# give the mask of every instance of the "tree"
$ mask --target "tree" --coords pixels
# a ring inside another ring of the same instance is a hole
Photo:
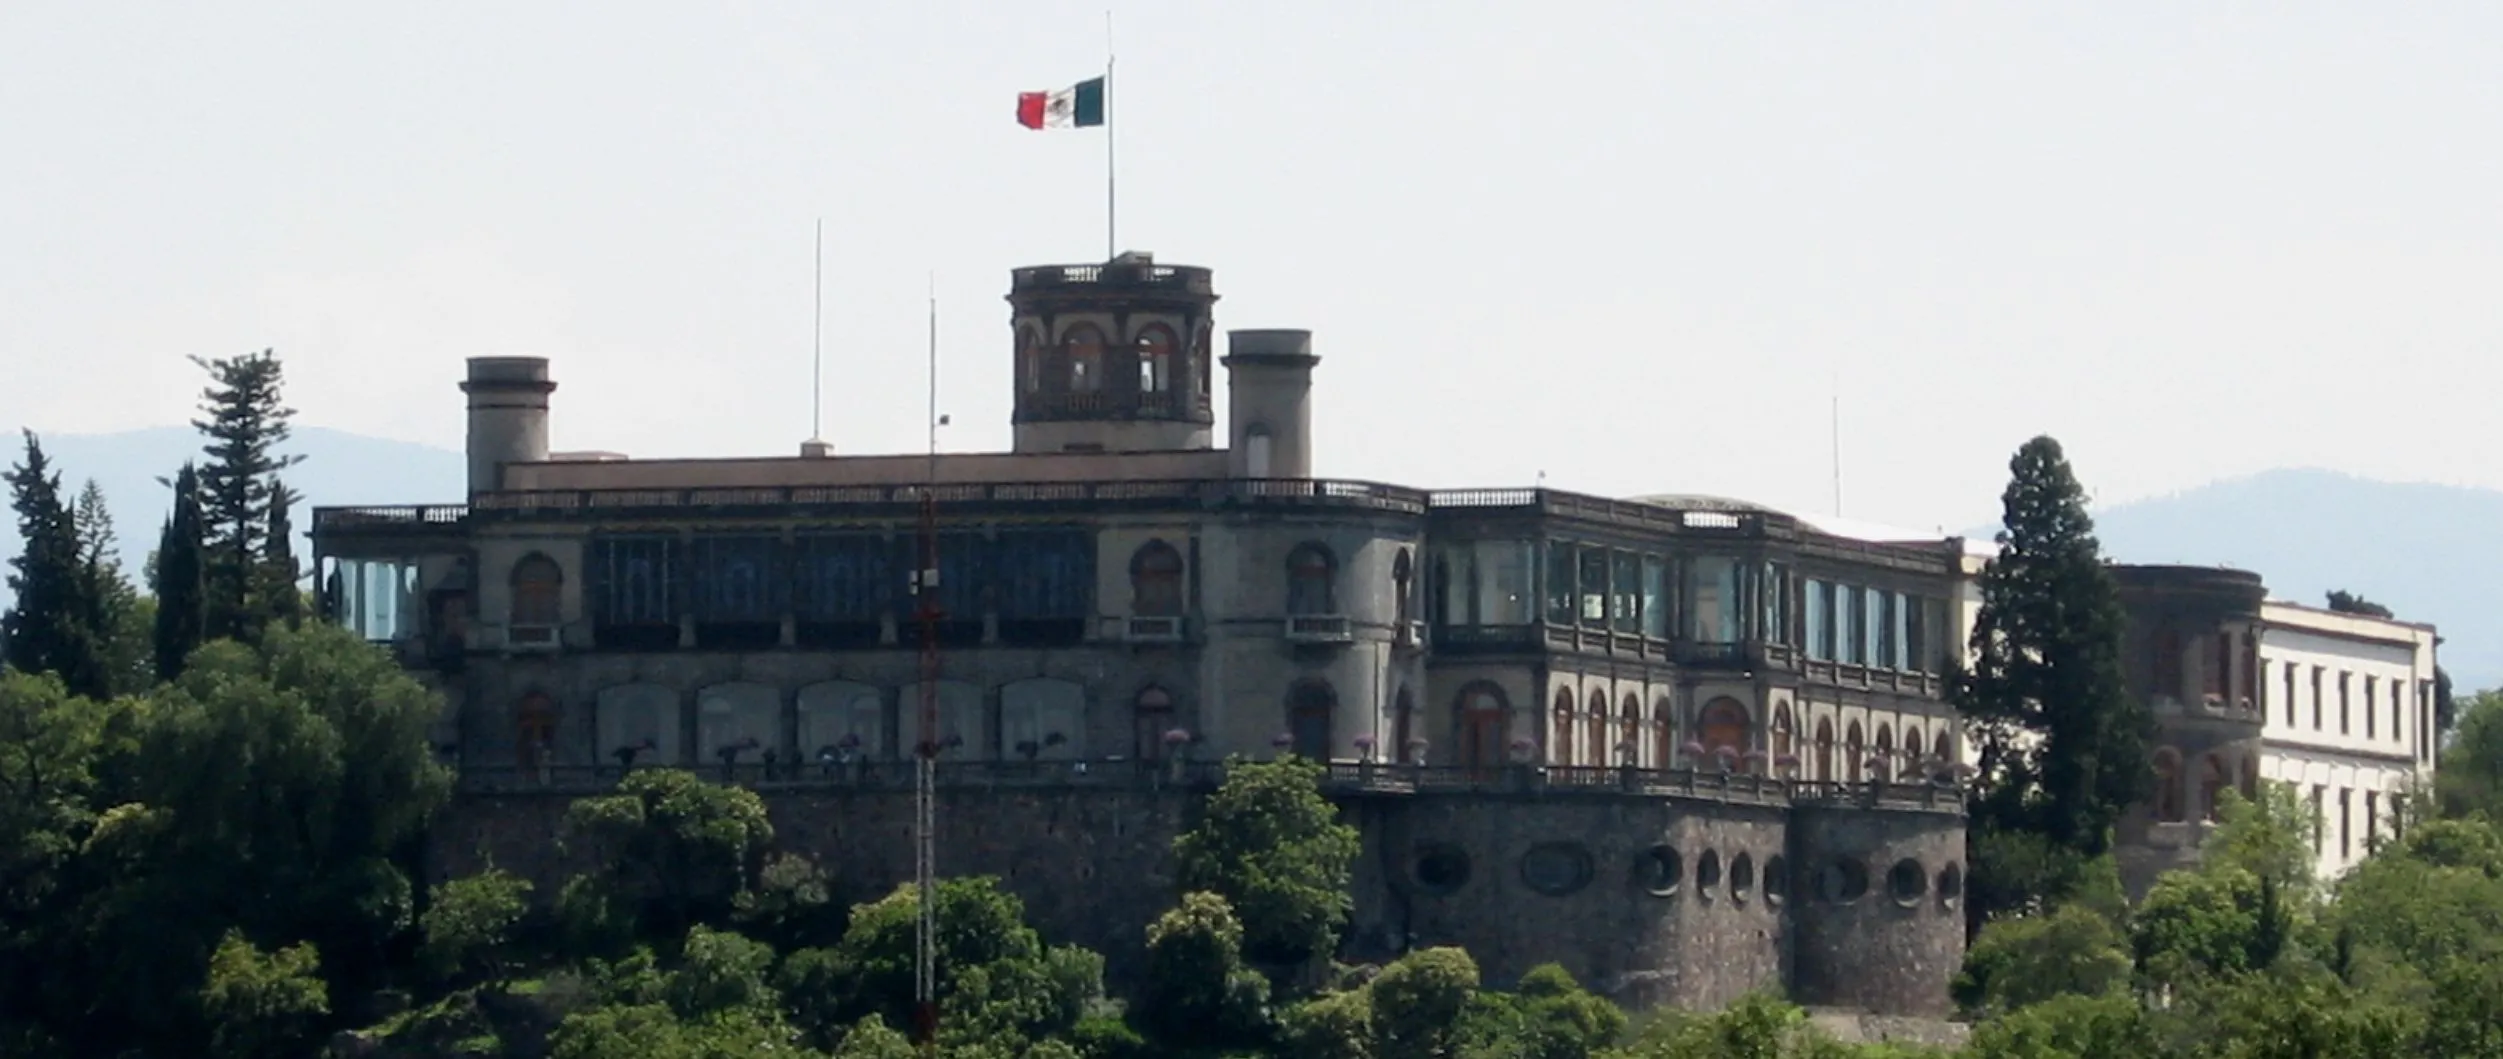
[[[254,589],[261,617],[265,620],[293,625],[304,616],[299,582],[302,573],[293,553],[290,508],[300,497],[280,482],[273,480],[263,558]]]
[[[524,914],[531,883],[500,870],[490,869],[481,874],[443,881],[434,888],[431,903],[418,922],[423,936],[419,956],[444,978],[455,982],[473,971],[492,971],[515,923]]]
[[[154,682],[146,619],[153,613],[130,580],[120,561],[117,529],[97,481],[88,478],[83,485],[72,511],[80,543],[80,563],[85,580],[85,593],[94,611],[93,624],[108,692],[116,694],[142,691]]]
[[[206,638],[256,639],[273,613],[260,574],[267,559],[273,506],[287,499],[277,474],[302,459],[276,451],[289,439],[293,410],[281,402],[282,368],[272,350],[216,360],[191,357],[212,379],[202,395],[202,418],[193,423],[208,439],[198,479],[203,515]]]
[[[1175,840],[1180,882],[1185,891],[1202,890],[1221,895],[1243,920],[1245,954],[1257,962],[1292,965],[1333,953],[1339,930],[1351,908],[1352,865],[1362,846],[1356,829],[1338,819],[1336,811],[1319,793],[1320,765],[1291,756],[1271,763],[1231,762],[1222,785],[1208,801],[1201,821]]]
[[[239,931],[228,931],[213,955],[200,1001],[212,1028],[211,1054],[225,1059],[249,1059],[296,1054],[305,1047],[317,1020],[330,1012],[325,990],[319,974],[319,954],[311,945],[298,944],[270,953],[248,943]]]
[[[170,484],[175,498],[151,566],[151,587],[157,605],[153,629],[153,654],[157,680],[170,682],[179,675],[187,658],[206,639],[205,516],[201,505],[199,476],[194,464],[186,463]]]
[[[2343,590],[2331,590],[2326,596],[2326,608],[2334,612],[2354,614],[2390,620],[2396,616],[2390,608]]]
[[[2434,780],[2435,791],[2443,815],[2456,818],[2478,813],[2503,821],[2503,691],[2486,691],[2470,696],[2460,716],[2455,735],[2441,750]]]
[[[2120,660],[2125,620],[2113,579],[2104,564],[2082,492],[2056,440],[2037,436],[2013,457],[1998,553],[1986,566],[1981,579],[1982,604],[1972,637],[1974,667],[1955,686],[1956,705],[1980,737],[1981,779],[1973,807],[1976,830],[2028,831],[2082,857],[2098,856],[2108,846],[2110,829],[2125,809],[2151,790],[2151,714],[2127,692]]]
[[[15,597],[13,607],[0,618],[0,640],[5,642],[5,662],[24,672],[57,674],[72,694],[99,698],[109,695],[106,669],[98,642],[98,608],[82,558],[82,544],[74,511],[61,494],[61,475],[53,470],[36,434],[25,430],[25,457],[7,476],[23,546],[8,580]]]
[[[589,843],[610,866],[596,882],[605,900],[619,902],[651,932],[673,937],[695,923],[724,921],[747,886],[749,860],[773,837],[763,801],[750,789],[706,784],[684,770],[646,769],[629,772],[615,794],[581,799],[571,805],[567,819],[569,837]]]
[[[1264,1028],[1268,982],[1241,962],[1242,926],[1223,898],[1210,892],[1186,893],[1179,907],[1168,910],[1149,926],[1147,934],[1147,971],[1138,1014],[1143,1028],[1155,1042],[1174,1052],[1253,1045]]]

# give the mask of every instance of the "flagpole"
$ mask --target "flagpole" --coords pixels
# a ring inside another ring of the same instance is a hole
[[[1115,126],[1111,119],[1112,76],[1114,61],[1112,19],[1112,11],[1108,8],[1105,13],[1106,35],[1106,56],[1104,102],[1105,113],[1103,117],[1106,139],[1107,216],[1107,247],[1106,262],[1110,263],[1118,255],[1117,224],[1117,173],[1114,132]]]

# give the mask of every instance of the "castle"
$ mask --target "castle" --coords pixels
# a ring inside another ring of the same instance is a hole
[[[669,764],[761,792],[783,845],[816,856],[855,901],[909,879],[922,637],[938,640],[939,870],[1002,877],[1046,933],[1133,961],[1147,921],[1174,901],[1167,847],[1226,757],[1296,754],[1327,763],[1326,790],[1363,832],[1348,953],[1378,959],[1417,945],[1464,945],[1497,983],[1550,960],[1628,1005],[1717,1006],[1755,988],[1781,988],[1801,1002],[1895,1014],[1941,1013],[1963,952],[1961,748],[1943,680],[1967,636],[1982,551],[1954,538],[1876,532],[1707,496],[1612,499],[1537,488],[1432,491],[1312,476],[1314,342],[1304,330],[1231,331],[1216,355],[1211,272],[1128,253],[1105,264],[1016,268],[1010,286],[1015,445],[1006,453],[838,456],[815,440],[788,458],[678,460],[550,451],[551,365],[534,357],[473,357],[467,375],[469,494],[466,504],[317,510],[312,533],[325,608],[392,649],[448,702],[438,739],[461,791],[433,837],[434,873],[469,871],[484,857],[551,882],[564,866],[549,839],[568,799],[613,785],[623,770]],[[919,506],[935,503],[938,622],[914,621]],[[1223,441],[1215,414],[1217,367],[1226,373]]]

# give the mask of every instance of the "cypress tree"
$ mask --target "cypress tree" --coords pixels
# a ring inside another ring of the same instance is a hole
[[[179,675],[187,658],[205,639],[205,578],[204,525],[197,469],[187,462],[170,485],[175,493],[172,512],[164,526],[153,564],[151,589],[156,598],[153,647],[157,678],[170,681]]]
[[[7,476],[24,551],[13,560],[9,584],[15,596],[12,608],[0,618],[0,641],[6,641],[1,660],[23,672],[56,674],[73,694],[100,698],[109,694],[95,626],[96,609],[81,560],[81,542],[73,510],[61,495],[61,475],[53,470],[36,434],[24,430],[25,457]]]
[[[270,615],[270,601],[263,590],[272,502],[281,487],[275,475],[301,459],[276,452],[290,437],[289,422],[295,411],[281,402],[282,368],[272,350],[215,360],[191,358],[211,376],[200,406],[205,416],[192,424],[208,438],[198,476],[202,521],[205,636],[210,639],[233,638],[254,642]]]
[[[1983,787],[1975,806],[1975,828],[2032,833],[2051,845],[2089,858],[2105,852],[2111,828],[2126,809],[2151,793],[2152,715],[2127,692],[2120,656],[2126,617],[2093,531],[2082,490],[2055,439],[2037,436],[2012,458],[1998,555],[1987,564],[1981,580],[1982,605],[1973,634],[1974,669],[1957,683],[1957,706],[1980,737]]]
[[[301,621],[303,608],[298,584],[301,572],[292,550],[291,506],[299,498],[281,482],[273,481],[266,539],[258,589],[258,617],[292,626]]]

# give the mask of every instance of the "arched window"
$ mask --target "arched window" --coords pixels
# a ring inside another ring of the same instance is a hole
[[[1161,760],[1175,749],[1168,745],[1167,734],[1179,731],[1173,695],[1164,688],[1151,685],[1138,692],[1134,699],[1134,752],[1137,759],[1144,761]]]
[[[510,623],[517,632],[516,639],[526,642],[546,642],[545,633],[562,622],[562,570],[555,561],[543,554],[531,553],[517,562],[511,573],[512,606]],[[521,629],[543,634],[534,638],[518,634]]]
[[[1552,706],[1552,720],[1553,733],[1549,743],[1548,762],[1555,765],[1571,765],[1574,742],[1572,736],[1575,720],[1575,696],[1570,688],[1558,688]]]
[[[1871,758],[1876,764],[1869,779],[1879,782],[1890,782],[1894,776],[1893,766],[1894,734],[1891,724],[1880,723],[1876,730],[1875,745]]]
[[[1820,781],[1831,782],[1839,778],[1835,766],[1835,743],[1830,718],[1819,718],[1816,724],[1814,739],[1815,747],[1815,778]]]
[[[2238,787],[2245,800],[2257,801],[2259,794],[2258,756],[2254,754],[2242,758],[2240,768],[2240,780]]]
[[[1960,763],[1957,752],[1953,726],[1943,726],[1935,733],[1935,754],[1945,767],[1952,768]]]
[[[1287,562],[1288,586],[1287,612],[1291,616],[1324,616],[1337,614],[1334,597],[1335,563],[1329,551],[1318,543],[1308,542],[1298,546],[1289,554]]]
[[[1041,389],[1043,374],[1042,365],[1043,355],[1042,342],[1039,332],[1029,327],[1020,330],[1016,352],[1016,368],[1021,394],[1039,393]]]
[[[1708,754],[1717,759],[1724,748],[1734,754],[1742,754],[1748,749],[1750,729],[1746,708],[1736,700],[1724,697],[1714,699],[1704,707],[1698,718],[1698,739]]]
[[[2181,773],[2179,754],[2173,748],[2165,747],[2157,750],[2152,756],[2154,776],[2154,816],[2158,823],[2176,823],[2184,820],[2183,799],[2183,777]]]
[[[1927,753],[1927,745],[1923,733],[1917,724],[1907,722],[1903,733],[1902,744],[1902,757],[1905,763],[1901,773],[1904,777],[1917,779],[1927,772],[1922,766],[1922,759]]]
[[[559,711],[554,700],[544,693],[534,692],[522,698],[517,706],[515,738],[516,763],[522,768],[534,768],[554,763]]]
[[[1289,731],[1293,753],[1310,760],[1325,762],[1329,760],[1332,746],[1333,716],[1336,704],[1335,690],[1326,682],[1318,680],[1303,680],[1294,685],[1289,694]]]
[[[1189,356],[1191,373],[1195,382],[1195,394],[1203,399],[1211,394],[1210,326],[1203,322],[1195,329]]]
[[[1460,764],[1477,766],[1498,766],[1504,762],[1504,738],[1508,706],[1500,688],[1492,683],[1477,682],[1462,688],[1455,702],[1457,718],[1455,756]]]
[[[2219,804],[2222,792],[2231,786],[2231,778],[2228,769],[2221,757],[2212,753],[2202,757],[2200,794],[2202,811],[2206,820],[2213,822],[2219,819]]]
[[[1673,703],[1670,697],[1663,695],[1655,699],[1651,724],[1654,744],[1654,759],[1651,767],[1657,769],[1669,769],[1675,766],[1677,759],[1676,729]]]
[[[1079,324],[1064,332],[1062,346],[1068,367],[1067,390],[1073,393],[1098,393],[1103,387],[1103,357],[1105,343],[1101,332],[1091,324]]]
[[[1396,553],[1392,568],[1395,620],[1399,633],[1404,634],[1412,615],[1413,577],[1413,562],[1410,550],[1403,547]]]
[[[1610,721],[1607,696],[1604,691],[1593,689],[1588,696],[1588,714],[1585,724],[1585,747],[1583,765],[1602,768],[1611,763],[1612,756],[1609,752]]]
[[[1138,368],[1137,386],[1141,394],[1164,394],[1173,388],[1173,358],[1177,343],[1171,330],[1161,324],[1151,324],[1140,332],[1135,345]]]
[[[1644,741],[1641,736],[1640,698],[1637,694],[1629,692],[1622,699],[1619,714],[1619,732],[1616,751],[1612,756],[1611,763],[1632,766],[1640,766]]]
[[[1846,730],[1843,767],[1845,775],[1850,782],[1860,782],[1864,777],[1864,764],[1865,760],[1863,730],[1860,722],[1855,720],[1848,723]]]
[[[1795,745],[1793,717],[1789,705],[1785,703],[1776,706],[1772,722],[1771,752],[1774,766],[1777,770],[1784,767],[1782,763],[1786,758],[1791,760],[1791,767],[1795,767],[1797,749]]]
[[[1183,612],[1183,558],[1177,549],[1162,540],[1152,540],[1134,553],[1130,563],[1130,574],[1133,593],[1132,613],[1142,616],[1180,616]]]

